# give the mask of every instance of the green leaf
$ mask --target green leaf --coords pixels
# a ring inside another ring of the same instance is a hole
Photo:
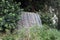
[[[4,20],[2,19],[4,18],[0,18],[0,21]]]

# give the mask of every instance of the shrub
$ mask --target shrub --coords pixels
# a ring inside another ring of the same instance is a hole
[[[20,32],[19,37],[20,35],[19,39],[26,40],[60,40],[60,31],[59,31],[56,29],[50,29],[50,28],[45,26],[41,28],[36,26],[37,27],[32,27],[27,30],[25,28],[23,31],[23,28]]]
[[[52,18],[54,14],[52,14],[48,12],[44,13],[45,12],[39,12],[41,20],[42,20],[42,24],[45,24],[49,26],[50,27],[54,28],[55,25],[53,25],[52,20]]]
[[[6,36],[1,40],[15,40],[15,39],[12,35],[8,35]]]
[[[16,2],[13,2],[13,0],[0,0],[0,31],[1,29],[4,33],[5,32],[7,28],[7,30],[11,30],[15,29],[17,21],[19,20],[20,16],[20,5],[19,7],[20,3],[17,4]]]

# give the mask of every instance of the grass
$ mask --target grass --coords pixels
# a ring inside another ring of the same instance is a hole
[[[56,29],[52,29],[46,26],[41,27],[35,26],[33,27],[27,28],[29,29],[24,28],[18,31],[18,33],[10,34],[8,34],[2,37],[2,40],[60,40],[60,31],[59,31]]]

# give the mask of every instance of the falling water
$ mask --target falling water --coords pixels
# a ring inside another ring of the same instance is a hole
[[[21,20],[18,21],[18,27],[19,29],[23,27],[27,28],[30,27],[37,25],[37,26],[41,26],[42,25],[41,21],[40,16],[38,13],[30,12],[22,12],[21,16]]]

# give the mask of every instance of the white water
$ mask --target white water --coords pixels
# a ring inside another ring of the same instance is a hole
[[[30,12],[22,12],[21,16],[21,20],[19,21],[18,22],[18,27],[19,29],[23,27],[27,28],[30,27],[37,25],[37,26],[41,26],[42,25],[40,17],[38,13]]]

